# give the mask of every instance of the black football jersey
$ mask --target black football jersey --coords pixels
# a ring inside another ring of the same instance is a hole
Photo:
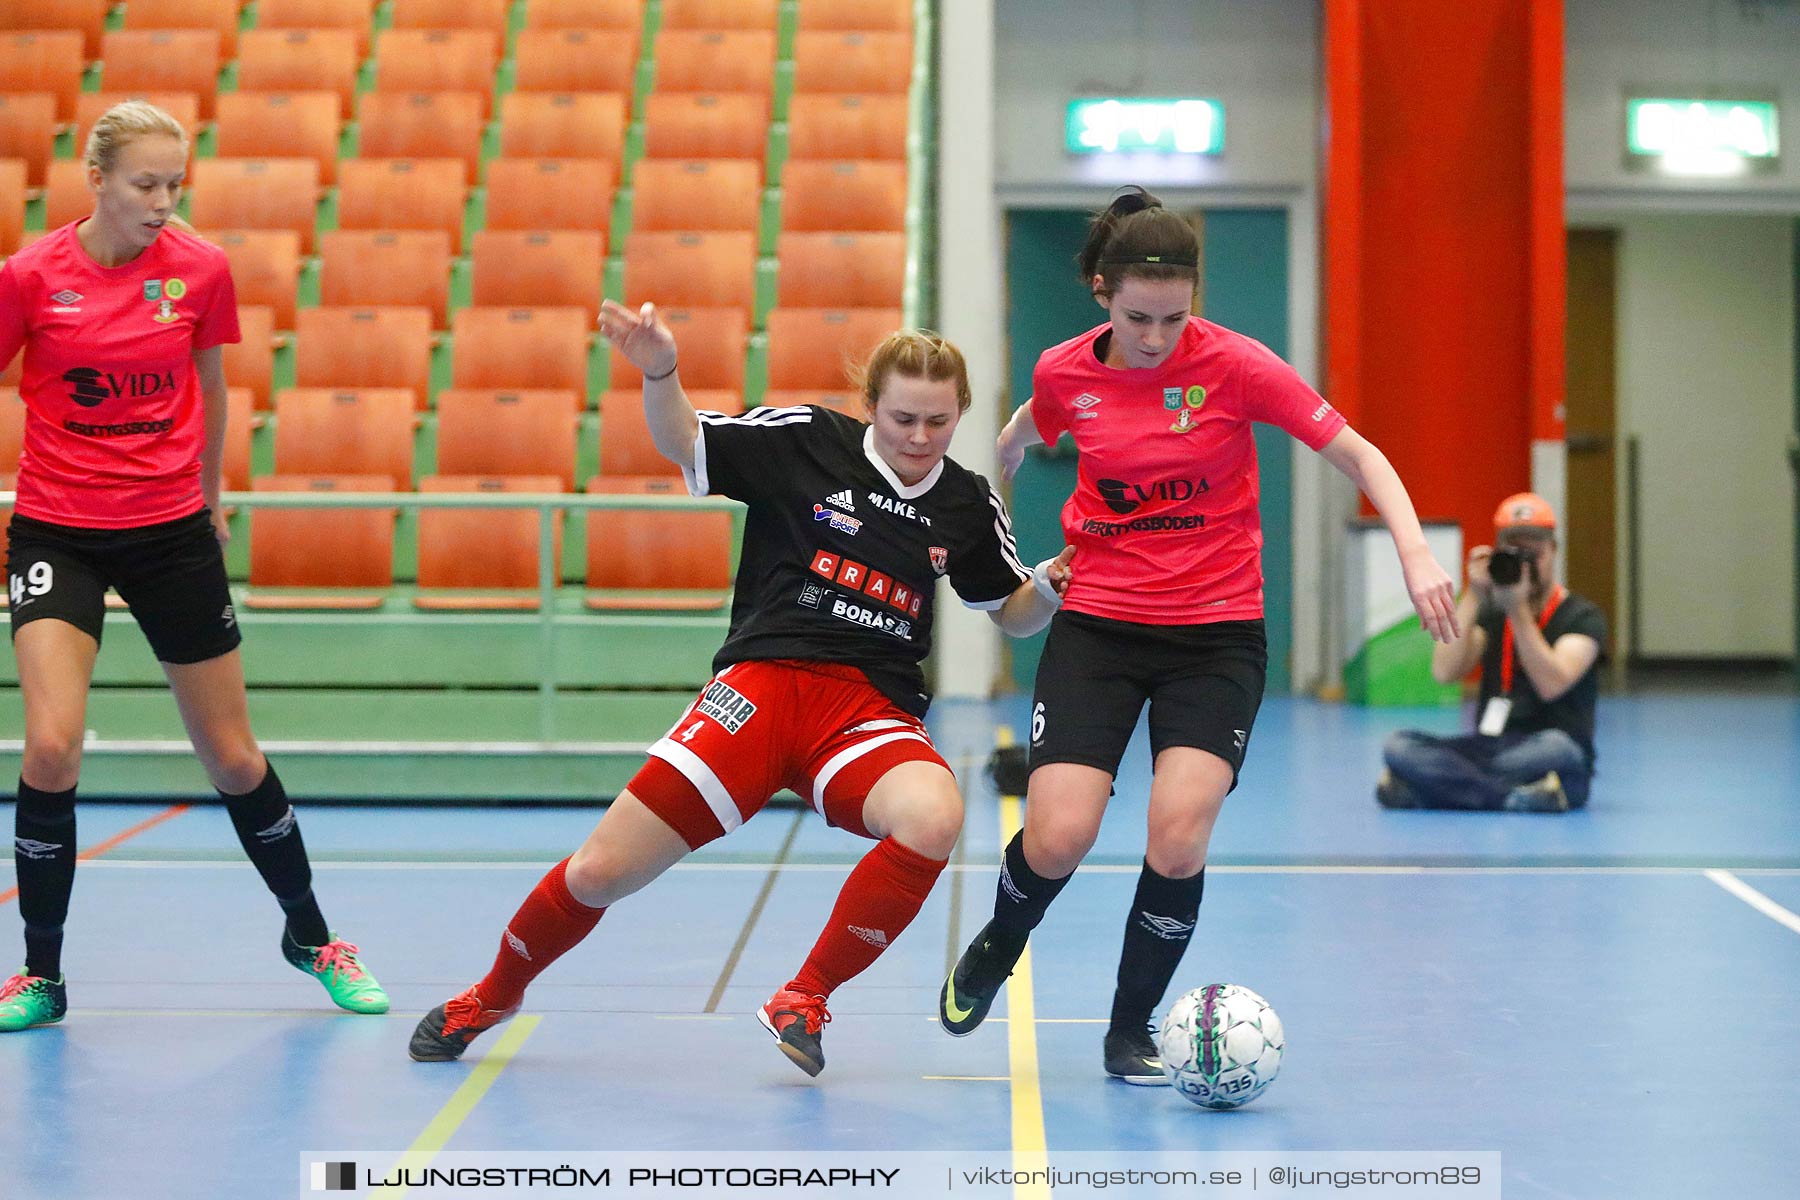
[[[905,486],[874,450],[872,428],[825,407],[762,407],[736,417],[701,410],[693,466],[685,478],[694,495],[722,494],[748,505],[728,637],[714,660],[714,670],[742,661],[788,658],[854,665],[903,710],[922,717],[930,701],[920,665],[930,651],[936,579],[945,575],[964,604],[983,610],[997,609],[1031,574],[1020,562],[1005,507],[986,479],[946,458],[915,486]]]

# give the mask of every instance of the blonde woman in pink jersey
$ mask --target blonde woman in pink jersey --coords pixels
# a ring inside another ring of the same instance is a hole
[[[388,997],[358,961],[356,947],[329,932],[312,891],[309,861],[286,792],[251,734],[237,628],[222,555],[227,529],[219,506],[226,407],[222,346],[239,340],[235,294],[226,256],[174,217],[190,155],[186,132],[168,113],[140,100],[110,108],[96,123],[84,148],[94,213],[49,234],[0,266],[0,367],[24,350],[21,394],[28,411],[7,560],[11,629],[25,711],[25,745],[15,813],[15,863],[26,947],[26,966],[0,985],[0,1033],[61,1021],[68,1008],[60,954],[76,859],[75,793],[83,741],[86,699],[103,632],[105,591],[116,588],[160,661],[207,777],[219,792],[245,850],[286,913],[280,948],[289,962],[320,980],[339,1007],[362,1013],[386,1012]]]
[[[1028,447],[1072,435],[1079,453],[1078,483],[1061,516],[1065,539],[1075,550],[1076,573],[1047,640],[1035,687],[1025,821],[1005,851],[993,918],[967,947],[940,990],[940,1022],[952,1035],[965,1036],[980,1024],[1044,912],[1094,843],[1122,756],[1147,701],[1153,763],[1146,855],[1126,928],[1102,1062],[1108,1075],[1141,1085],[1166,1082],[1149,1024],[1192,935],[1202,896],[1208,841],[1225,797],[1234,788],[1264,689],[1266,662],[1253,421],[1278,425],[1323,456],[1368,495],[1392,534],[1413,603],[1430,635],[1443,642],[1456,634],[1453,585],[1428,549],[1408,493],[1387,459],[1276,355],[1249,338],[1192,315],[1199,251],[1192,227],[1143,190],[1132,187],[1096,216],[1079,259],[1081,276],[1109,320],[1043,354],[1034,370],[1033,397],[1016,411],[997,443],[1003,472],[1010,479]]]

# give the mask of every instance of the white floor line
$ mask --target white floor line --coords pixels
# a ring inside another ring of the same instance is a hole
[[[1212,874],[1347,875],[1641,875],[1645,876],[1722,875],[1739,883],[1729,872],[1690,866],[1488,865],[1327,864],[1221,864],[1208,867]],[[315,857],[312,864],[314,870],[459,871],[547,870],[557,859],[550,855],[538,860],[335,860]],[[80,870],[251,870],[251,864],[230,851],[232,858],[209,859],[102,858],[82,863]],[[776,865],[768,862],[687,862],[671,868],[679,872],[768,872]],[[856,863],[849,861],[841,863],[781,863],[782,872],[847,873]],[[1139,874],[1139,865],[1083,865],[1083,874]],[[1741,873],[1774,877],[1800,877],[1800,868],[1744,868]],[[998,873],[996,864],[964,864],[949,866],[947,870],[990,875]],[[1732,885],[1714,879],[1730,891]]]
[[[1756,889],[1745,883],[1729,871],[1714,869],[1704,872],[1707,878],[1759,912],[1796,933],[1800,933],[1800,916],[1777,903]]]

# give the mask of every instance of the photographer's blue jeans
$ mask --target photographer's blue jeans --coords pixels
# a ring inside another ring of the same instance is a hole
[[[1592,767],[1576,741],[1560,730],[1504,734],[1494,737],[1477,734],[1444,737],[1408,730],[1392,734],[1383,745],[1386,768],[1413,791],[1420,807],[1467,810],[1498,810],[1511,789],[1540,780],[1548,771],[1557,771],[1572,809],[1584,806],[1588,799]]]

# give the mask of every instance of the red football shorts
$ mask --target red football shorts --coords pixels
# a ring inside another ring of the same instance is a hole
[[[870,838],[861,812],[868,792],[885,773],[902,762],[921,761],[946,766],[920,721],[896,706],[853,667],[811,661],[771,660],[737,663],[720,671],[664,737],[650,747],[649,758],[627,788],[696,849],[736,828],[760,810],[777,790],[790,787],[832,824]]]

